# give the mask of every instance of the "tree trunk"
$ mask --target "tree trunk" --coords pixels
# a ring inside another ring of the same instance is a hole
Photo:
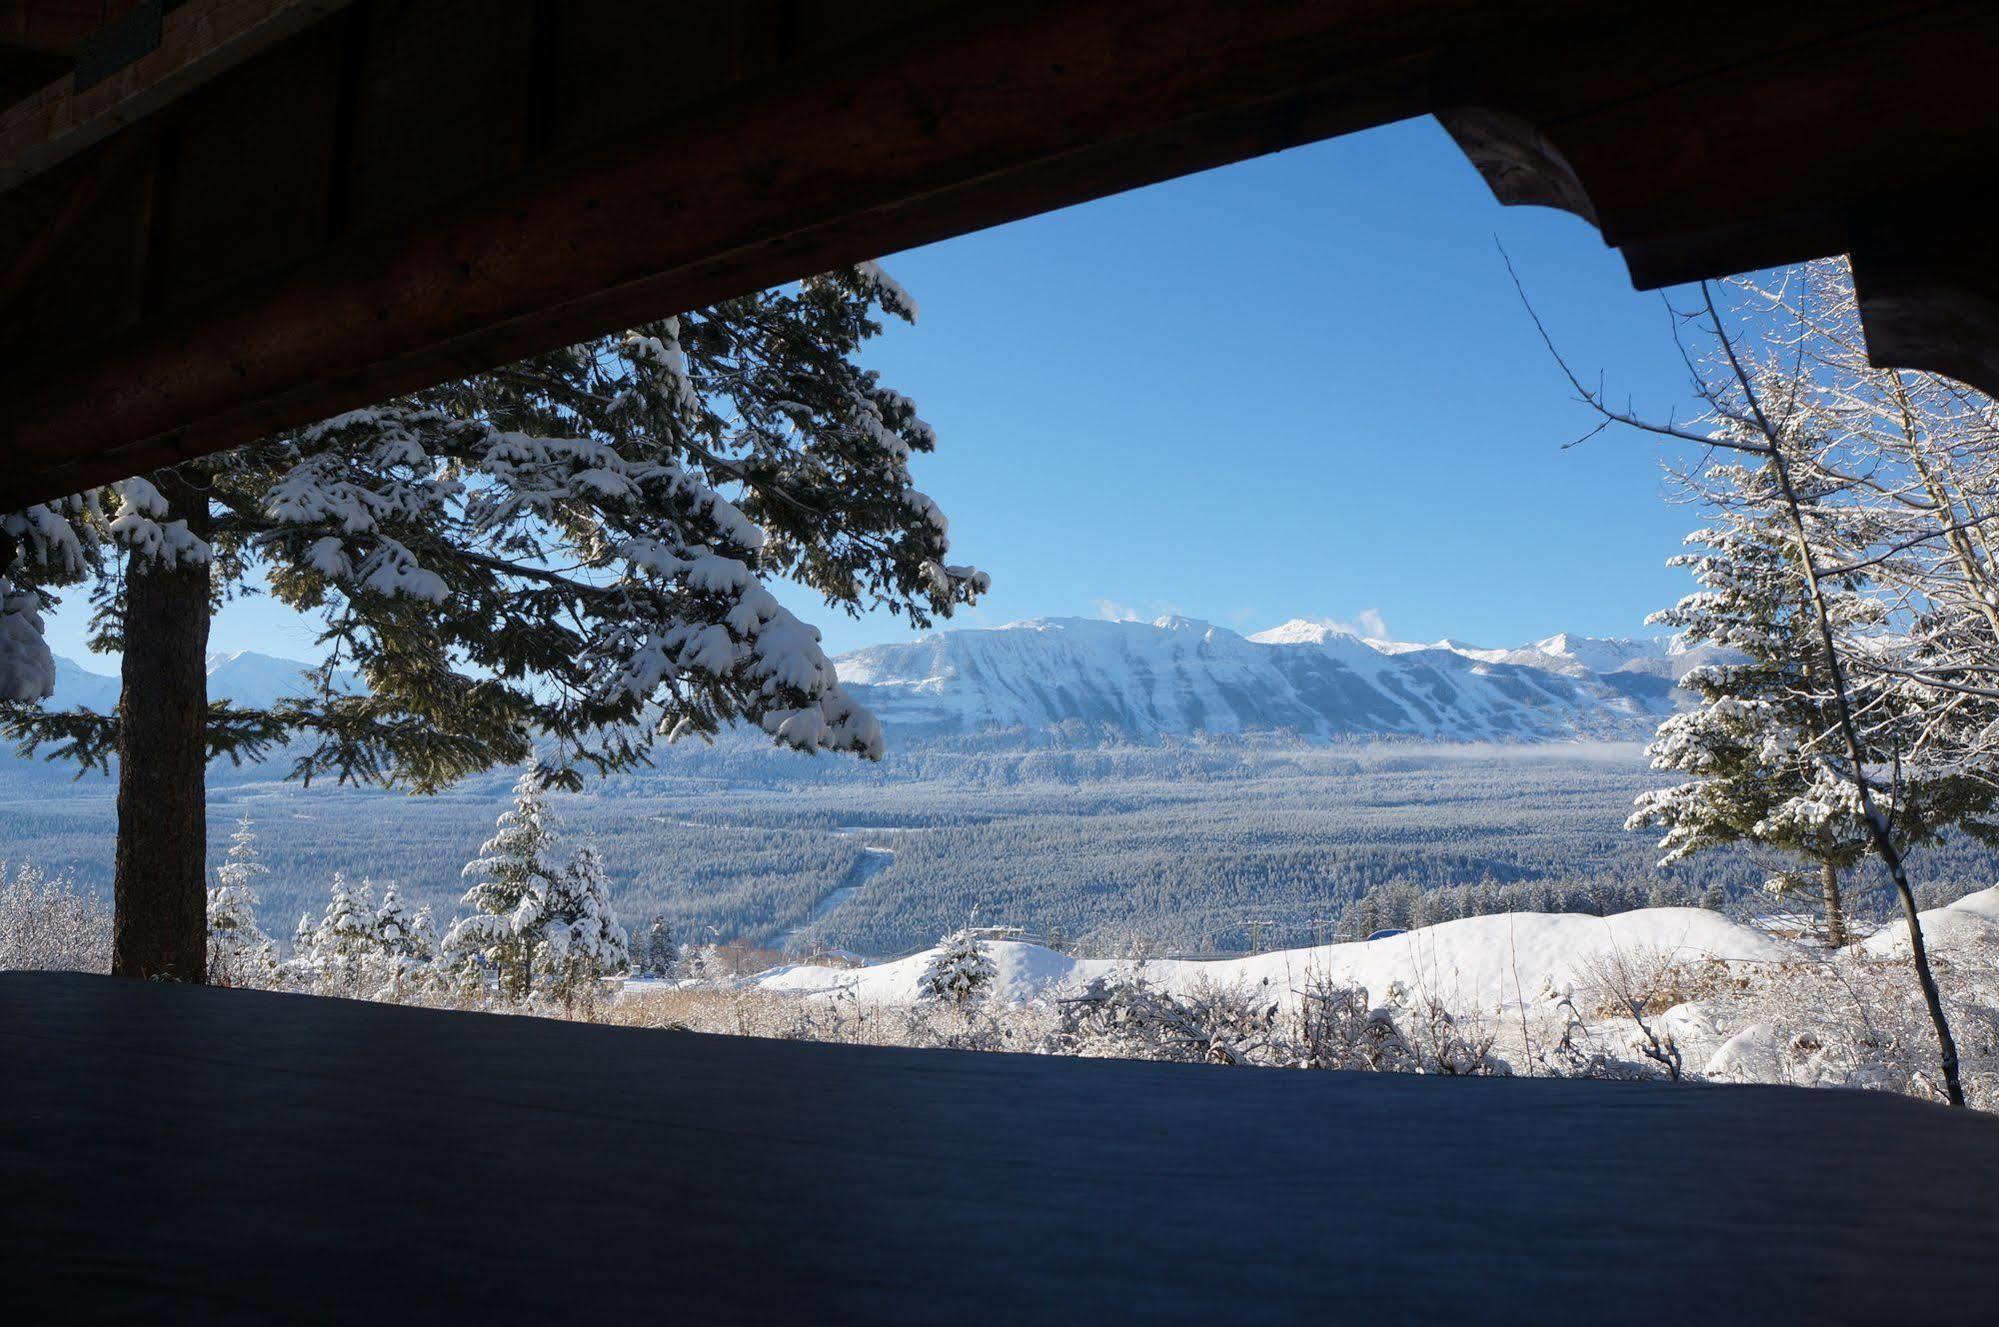
[[[201,982],[205,975],[206,822],[205,797],[206,650],[210,620],[209,569],[206,565],[165,567],[133,557],[128,564],[120,709],[118,819],[115,865],[113,975]],[[206,496],[179,474],[166,471],[155,482],[169,506],[167,520],[184,519],[193,533],[206,539],[209,525]]]
[[[1822,891],[1826,922],[1828,943],[1835,949],[1843,948],[1849,941],[1843,911],[1838,878],[1838,869],[1830,857],[1821,860]]]

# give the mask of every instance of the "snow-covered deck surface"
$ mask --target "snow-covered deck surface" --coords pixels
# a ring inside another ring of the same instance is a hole
[[[759,1041],[46,974],[0,974],[0,1275],[8,1321],[143,1321],[1226,1322],[1987,1321],[1999,1293],[1999,1120],[1888,1096],[1819,1090],[1322,1074]]]

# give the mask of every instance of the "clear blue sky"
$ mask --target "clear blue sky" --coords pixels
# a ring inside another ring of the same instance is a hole
[[[1573,362],[1646,410],[1686,409],[1687,384],[1658,295],[1633,293],[1621,262],[1580,219],[1541,209],[1501,208],[1440,128],[1425,119],[1267,157],[885,258],[923,309],[916,328],[893,327],[868,355],[888,383],[914,398],[941,438],[938,454],[917,460],[917,483],[951,515],[955,557],[992,573],[994,593],[955,625],[995,625],[1030,616],[1182,613],[1248,631],[1300,615],[1355,620],[1371,610],[1397,638],[1511,644],[1553,633],[1637,634],[1645,614],[1685,592],[1684,576],[1662,566],[1695,516],[1663,502],[1658,449],[1637,436],[1607,434],[1569,452],[1560,446],[1592,425],[1540,344],[1505,272],[1494,238],[1505,244],[1543,317]],[[214,628],[213,647],[308,655],[311,631],[266,602],[227,608]],[[908,634],[885,614],[854,622],[794,593],[786,597],[840,650]],[[56,651],[82,657],[82,613],[66,608],[51,626]]]

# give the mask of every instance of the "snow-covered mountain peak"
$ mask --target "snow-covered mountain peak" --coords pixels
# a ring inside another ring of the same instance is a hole
[[[247,650],[209,653],[204,660],[211,700],[228,700],[243,708],[267,708],[283,699],[305,695],[311,690],[307,675],[310,664]],[[108,714],[118,705],[121,680],[113,673],[98,672],[60,655],[57,659],[57,687],[46,707],[54,709],[85,709]],[[358,676],[342,671],[335,682],[339,690],[357,692],[363,688]],[[101,661],[100,666],[115,670],[117,662]]]
[[[1655,658],[1666,652],[1662,643],[1656,640],[1621,638],[1594,638],[1563,632],[1521,648],[1521,653],[1533,652],[1553,658],[1570,660],[1594,672],[1609,672],[1639,659]]]
[[[1334,639],[1358,642],[1363,639],[1346,627],[1330,619],[1301,617],[1289,620],[1275,627],[1252,634],[1246,639],[1259,644],[1321,644]]]

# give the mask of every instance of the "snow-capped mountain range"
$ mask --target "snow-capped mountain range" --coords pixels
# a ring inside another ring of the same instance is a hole
[[[843,654],[835,660],[842,680],[886,725],[892,740],[1003,729],[1035,731],[1078,720],[1098,732],[1139,741],[1199,734],[1274,732],[1314,738],[1381,735],[1448,741],[1550,742],[1583,739],[1642,740],[1688,696],[1675,685],[1688,669],[1715,657],[1710,649],[1661,640],[1593,638],[1562,634],[1515,648],[1481,648],[1450,640],[1425,644],[1363,638],[1326,621],[1300,618],[1249,637],[1199,620],[1168,616],[1149,623],[1072,618],[1035,619],[996,629],[954,629]],[[209,656],[209,696],[256,708],[305,691],[302,662],[244,651]],[[117,704],[118,680],[60,658],[53,706],[109,710]]]
[[[1660,719],[1689,698],[1676,684],[1687,670],[1715,657],[1710,649],[1666,641],[1589,638],[1562,634],[1512,649],[1484,649],[1448,640],[1427,644],[1364,639],[1323,620],[1298,619],[1248,637],[1197,619],[1166,617],[1149,623],[1041,618],[993,630],[950,630],[840,656],[840,677],[895,735],[1044,727],[1074,719],[1143,741],[1169,735],[1274,731],[1308,736],[1395,735],[1450,741],[1640,740],[1649,737]]]
[[[305,674],[311,664],[249,651],[208,654],[207,659],[208,693],[211,700],[228,699],[243,708],[263,708],[283,698],[308,694],[309,689]],[[121,686],[118,677],[91,671],[69,658],[58,656],[56,692],[46,705],[53,709],[82,708],[107,714],[116,707]],[[358,689],[358,680],[343,672],[342,687]]]

